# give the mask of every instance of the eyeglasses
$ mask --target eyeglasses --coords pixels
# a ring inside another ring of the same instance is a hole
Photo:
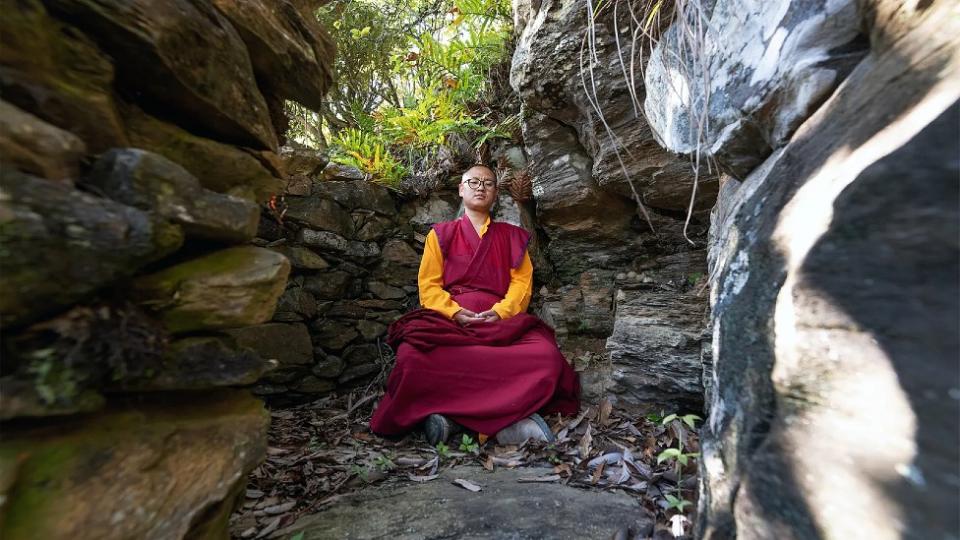
[[[477,190],[482,184],[485,189],[493,189],[496,185],[495,180],[487,179],[469,178],[462,181],[466,184],[472,189]]]

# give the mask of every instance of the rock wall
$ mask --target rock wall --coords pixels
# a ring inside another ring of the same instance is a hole
[[[511,84],[522,100],[524,143],[533,180],[535,210],[547,271],[536,311],[556,329],[565,354],[577,363],[588,400],[607,395],[625,404],[656,408],[699,410],[702,404],[701,334],[708,299],[700,283],[706,275],[706,235],[709,209],[717,193],[718,177],[705,169],[699,174],[689,235],[695,246],[683,238],[684,221],[695,181],[691,161],[659,147],[639,107],[645,95],[641,76],[630,77],[631,66],[645,63],[645,42],[631,43],[638,15],[624,2],[608,3],[598,11],[592,33],[589,29],[586,3],[561,0],[513,3],[519,35],[511,69]],[[666,306],[684,306],[683,316],[671,315]],[[636,203],[635,191],[649,215],[649,223]]]
[[[226,518],[249,472],[265,456],[268,415],[248,392],[217,388],[252,384],[277,363],[244,345],[242,328],[270,321],[286,286],[292,263],[282,252],[250,244],[258,232],[260,203],[282,193],[290,179],[277,147],[283,138],[282,100],[293,99],[315,106],[331,83],[332,44],[311,14],[286,1],[269,4],[220,1],[124,2],[75,0],[3,1],[0,25],[0,236],[4,277],[0,285],[0,319],[4,351],[0,357],[3,433],[0,456],[0,534],[6,538],[226,537]]]
[[[743,3],[717,1],[712,7],[710,24],[724,35],[706,57],[712,72],[710,152],[741,178],[725,180],[712,215],[710,250],[712,353],[709,419],[701,433],[699,538],[956,538],[958,529],[958,434],[960,289],[960,218],[958,182],[960,175],[960,59],[956,7],[949,2],[768,2],[751,9],[743,27]],[[646,108],[661,141],[676,150],[692,143],[668,122],[690,116],[659,81],[672,67],[656,52],[648,70]],[[692,86],[693,103],[704,103],[704,88]],[[670,47],[676,30],[668,32],[660,47]]]

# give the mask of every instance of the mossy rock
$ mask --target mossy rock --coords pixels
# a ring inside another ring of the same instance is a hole
[[[139,538],[227,537],[226,519],[249,472],[265,457],[268,416],[261,403],[243,391],[223,390],[198,394],[180,394],[141,398],[128,404],[115,403],[100,413],[35,427],[6,427],[0,449],[0,536],[7,540],[42,538],[98,539]]]
[[[258,89],[247,50],[233,26],[210,3],[185,0],[104,2],[92,0],[45,0],[52,15],[70,23],[89,35],[112,59],[116,68],[116,85],[124,95],[134,96],[154,110],[161,110],[195,130],[225,141],[256,148],[277,150],[277,139],[265,99]]]
[[[0,101],[0,160],[7,166],[13,166],[28,173],[47,179],[68,182],[73,182],[79,175],[80,160],[86,152],[86,148],[82,140],[72,133],[58,128],[4,101]]]
[[[239,243],[251,240],[256,233],[260,215],[259,207],[249,201],[203,189],[196,178],[181,166],[159,154],[135,148],[110,149],[98,159],[84,183],[116,201],[154,213],[182,226],[187,236],[230,243]]]
[[[216,329],[255,325],[270,320],[275,310],[279,297],[283,293],[290,270],[290,262],[282,255],[269,249],[254,247],[237,247],[223,250],[185,262],[135,280],[131,294],[142,304],[156,311],[171,332],[188,332],[206,329]]]
[[[146,212],[76,190],[65,184],[37,178],[6,168],[0,171],[4,197],[0,204],[0,257],[3,261],[4,278],[0,283],[0,323],[13,325],[30,322],[67,307],[104,286],[133,274],[141,267],[175,251],[182,245],[183,235],[180,228]]]
[[[194,135],[179,127],[153,117],[133,105],[123,104],[122,108],[132,145],[160,154],[184,167],[199,180],[203,187],[219,193],[228,193],[264,203],[272,196],[283,192],[285,181],[272,174],[257,158],[240,148]]]
[[[113,97],[114,68],[109,58],[87,37],[75,29],[51,17],[39,0],[20,0],[16,2],[5,0],[0,5],[4,13],[0,20],[0,87],[6,100],[56,126],[74,133],[83,139],[90,151],[99,152],[114,146],[127,146],[127,139]]]

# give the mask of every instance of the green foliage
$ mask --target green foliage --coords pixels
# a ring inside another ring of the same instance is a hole
[[[338,49],[335,65],[337,80],[322,111],[311,112],[293,103],[286,104],[290,123],[289,138],[314,147],[329,146],[334,161],[362,169],[371,180],[396,189],[402,179],[436,155],[442,146],[450,146],[452,137],[479,145],[493,138],[510,138],[520,118],[495,121],[484,98],[490,88],[491,69],[508,58],[512,16],[509,0],[335,0],[316,10],[319,21],[329,29]]]
[[[377,457],[374,461],[374,465],[382,472],[387,472],[392,470],[396,468],[396,464],[392,460],[390,457],[383,455]]]
[[[688,500],[680,498],[670,494],[665,494],[664,496],[669,504],[668,508],[676,508],[679,512],[683,512],[684,507],[692,504],[692,502]]]
[[[664,494],[670,508],[674,508],[681,513],[685,507],[693,503],[683,498],[682,490],[683,468],[687,466],[691,459],[700,457],[698,452],[684,452],[683,443],[685,439],[685,429],[695,429],[696,422],[702,420],[698,415],[692,414],[683,415],[671,414],[664,416],[661,411],[660,415],[648,414],[647,418],[664,426],[669,426],[674,429],[677,434],[677,446],[666,448],[657,455],[657,464],[673,460],[675,472],[677,476],[676,494]]]
[[[479,453],[479,444],[474,441],[469,435],[463,434],[459,447],[460,451],[476,454]]]
[[[359,478],[364,482],[367,482],[369,477],[369,468],[365,467],[358,464],[353,464],[351,467],[351,473]]]
[[[442,459],[446,459],[450,457],[450,451],[449,446],[442,442],[438,442],[435,448],[439,457]]]
[[[373,134],[352,128],[343,130],[334,138],[331,159],[336,162],[356,167],[368,175],[371,180],[393,189],[398,189],[400,182],[408,173],[407,167],[394,158],[387,148],[386,143],[380,138]]]
[[[27,371],[34,378],[34,387],[41,399],[48,405],[58,402],[70,403],[80,390],[76,373],[59,358],[55,349],[43,349],[32,352]]]

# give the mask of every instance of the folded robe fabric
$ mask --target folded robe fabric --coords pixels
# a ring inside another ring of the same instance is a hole
[[[430,413],[444,414],[471,430],[491,435],[534,412],[572,414],[579,410],[579,382],[576,374],[559,351],[552,329],[537,317],[523,313],[502,321],[463,326],[435,311],[419,308],[391,324],[387,340],[397,353],[397,362],[388,380],[385,394],[378,405],[370,424],[374,432],[386,435],[398,435],[417,427]],[[503,298],[509,283],[509,271],[518,254],[523,255],[528,237],[525,231],[507,224],[492,223],[482,240],[466,219],[435,225],[444,254],[444,287],[459,305],[476,312],[484,311]]]

